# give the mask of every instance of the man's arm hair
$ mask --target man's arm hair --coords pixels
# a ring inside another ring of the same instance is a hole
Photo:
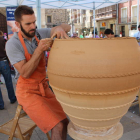
[[[42,56],[43,55],[45,57],[43,53],[44,53],[44,51],[48,50],[48,49],[52,44],[53,40],[52,42],[52,39],[49,39],[45,40],[47,39],[44,39],[40,40],[40,41],[37,48],[35,50],[31,58],[27,63],[26,60],[23,60],[15,64],[14,65],[14,66],[20,74],[21,76],[25,78],[29,78],[36,69],[39,63]]]
[[[42,54],[39,50],[38,52],[37,49],[36,49],[31,58],[28,62],[25,60],[23,60],[15,64],[14,65],[14,66],[20,74],[21,76],[25,78],[29,78],[33,72],[34,72],[38,65],[40,61]]]

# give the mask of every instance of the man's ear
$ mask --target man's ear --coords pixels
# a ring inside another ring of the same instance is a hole
[[[20,27],[20,23],[16,21],[15,20],[15,24],[19,29]]]

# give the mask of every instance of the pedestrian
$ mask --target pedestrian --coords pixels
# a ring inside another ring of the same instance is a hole
[[[97,32],[95,32],[95,38],[100,38],[97,34]],[[94,30],[92,33],[92,38],[94,38]]]
[[[74,32],[72,38],[79,38],[76,32]]]
[[[133,38],[134,36],[137,40],[140,47],[140,24],[138,27],[138,32],[134,34]]]
[[[80,38],[84,38],[83,35],[83,33],[81,33],[80,36]]]
[[[104,32],[104,33],[106,37],[106,38],[110,38],[114,37],[114,32],[110,29],[106,29]]]
[[[89,38],[89,35],[87,34],[86,33],[85,38]]]
[[[91,31],[89,34],[89,38],[92,38],[93,36]]]
[[[2,35],[3,35],[1,30],[0,33],[0,72],[3,76],[5,81],[7,90],[8,92],[8,96],[11,103],[15,103],[17,99],[16,98],[13,86],[11,75],[11,73],[8,60],[5,49],[5,41]],[[0,88],[0,110],[3,110],[4,108],[4,103],[2,95],[2,92]]]
[[[44,41],[43,38],[51,38],[55,37],[65,39],[69,38],[66,33],[70,30],[70,26],[67,24],[65,24],[51,28],[36,29],[36,23],[35,25],[36,20],[34,12],[32,8],[24,5],[22,5],[17,7],[15,11],[15,21],[16,25],[19,29],[19,32],[15,32],[12,38],[7,41],[6,46],[6,51],[8,56],[11,63],[15,68],[19,74],[16,90],[16,94],[17,98],[19,104],[22,105],[24,110],[43,132],[46,133],[51,130],[51,140],[66,140],[68,120],[59,102],[57,101],[55,96],[48,86],[46,78],[45,60],[44,53],[52,44],[52,40]]]
[[[5,42],[7,42],[7,33],[4,33],[4,37],[3,35]]]

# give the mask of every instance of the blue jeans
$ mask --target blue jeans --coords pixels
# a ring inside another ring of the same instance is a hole
[[[16,99],[15,93],[14,90],[12,81],[10,68],[7,60],[2,60],[4,61],[0,61],[0,72],[3,76],[5,81],[7,90],[8,92],[8,96],[10,100],[10,102],[14,102]],[[4,108],[4,102],[2,96],[1,87],[0,89],[0,108]]]

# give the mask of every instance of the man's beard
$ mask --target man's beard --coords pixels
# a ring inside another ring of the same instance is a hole
[[[26,32],[23,28],[21,24],[20,23],[21,30],[27,37],[31,38],[35,36],[36,29],[33,29],[28,32]],[[34,32],[30,34],[29,32],[31,31],[35,31]]]

